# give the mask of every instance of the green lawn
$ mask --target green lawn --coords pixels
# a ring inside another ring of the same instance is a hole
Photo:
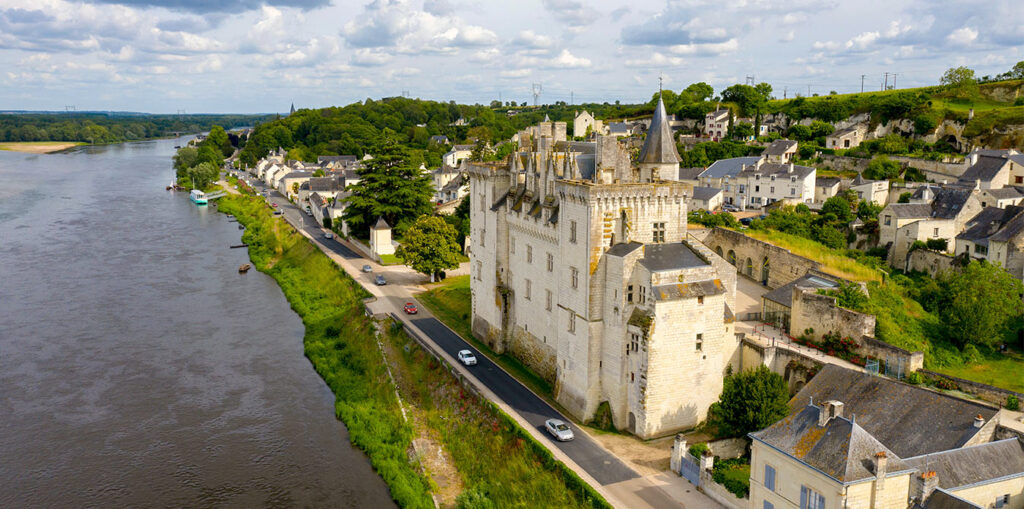
[[[395,255],[388,255],[386,254],[381,256],[380,264],[386,266],[393,265],[402,265],[405,261]]]
[[[471,326],[471,299],[469,274],[449,278],[417,296],[418,300],[425,306],[440,320],[479,350],[497,363],[532,390],[552,403],[552,385],[512,356],[505,354],[497,354],[473,336]]]
[[[1008,354],[1004,355],[995,352],[988,354],[982,362],[969,363],[955,367],[934,369],[937,372],[1010,390],[1020,393],[1024,393],[1024,355],[1019,351],[1011,350]]]
[[[882,276],[879,271],[859,263],[855,260],[846,256],[815,241],[794,235],[771,230],[747,230],[743,233],[753,238],[764,241],[791,251],[795,254],[820,262],[823,271],[839,277],[855,281],[882,281]]]
[[[712,470],[712,475],[715,482],[722,485],[728,490],[738,497],[745,498],[749,495],[749,480],[751,467],[748,458],[740,458],[716,461]]]

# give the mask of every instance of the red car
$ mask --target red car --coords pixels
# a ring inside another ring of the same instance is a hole
[[[410,302],[405,304],[404,308],[404,312],[407,314],[417,314],[418,310],[416,306],[412,303]]]
[[[275,203],[270,204],[275,208],[279,206],[277,205],[279,204]]]

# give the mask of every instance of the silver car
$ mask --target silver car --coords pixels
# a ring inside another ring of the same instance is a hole
[[[549,419],[545,421],[545,428],[557,441],[569,441],[573,440],[574,436],[573,432],[569,426],[564,422],[558,419]]]
[[[460,350],[457,355],[459,361],[463,364],[467,366],[477,365],[477,360],[474,354],[469,350]]]

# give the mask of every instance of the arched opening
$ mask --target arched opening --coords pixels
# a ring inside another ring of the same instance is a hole
[[[761,268],[761,280],[763,284],[767,284],[769,277],[769,271],[770,267],[769,264],[769,260],[766,256],[763,260]]]
[[[719,247],[716,247],[715,251],[718,256],[724,258],[724,255],[723,250],[720,245]]]
[[[636,418],[634,413],[630,412],[628,415],[628,431],[633,434],[637,433],[636,432]]]
[[[618,237],[622,243],[629,243],[629,221],[628,216],[625,210],[621,210],[620,213],[620,222],[619,220],[620,229]]]
[[[737,262],[735,252],[732,250],[728,250],[727,260],[731,265],[736,266],[737,266]]]
[[[751,276],[752,278],[752,273],[753,267],[751,258],[747,258],[744,266],[745,268],[744,272],[747,276]]]

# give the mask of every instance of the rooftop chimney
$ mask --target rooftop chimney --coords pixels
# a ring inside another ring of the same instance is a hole
[[[924,503],[931,494],[938,486],[938,478],[935,471],[922,472],[916,479],[915,488],[913,495],[920,503]]]
[[[787,168],[788,173],[793,173],[794,169],[794,163],[790,162],[788,165],[788,170]]]
[[[818,426],[826,426],[831,419],[842,416],[843,403],[839,401],[831,400],[824,402],[819,412]]]
[[[985,420],[982,415],[979,414],[975,417],[974,422],[974,427],[977,428],[981,428],[985,425]]]
[[[880,451],[875,454],[875,475],[876,479],[875,484],[875,489],[880,490],[884,488],[884,483],[887,472],[887,455],[885,451]]]

